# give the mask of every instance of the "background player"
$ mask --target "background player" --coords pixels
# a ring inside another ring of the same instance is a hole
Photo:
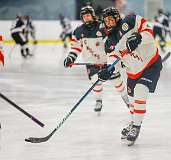
[[[67,67],[71,66],[71,65],[81,53],[83,58],[85,62],[92,63],[92,65],[86,65],[88,75],[89,79],[93,84],[98,79],[97,74],[102,67],[106,64],[107,60],[107,56],[104,49],[104,41],[105,35],[106,37],[104,30],[100,27],[102,27],[102,23],[96,20],[96,18],[94,10],[91,6],[86,6],[81,9],[81,13],[80,14],[83,24],[75,29],[73,34],[72,41],[71,49],[68,55],[64,61],[64,66]],[[121,95],[126,104],[128,104],[128,100],[127,96],[126,89],[122,80],[119,72],[117,72],[112,76],[113,82],[117,90]],[[102,99],[103,83],[99,82],[95,87],[93,90],[95,97],[96,102],[95,109],[93,109],[97,112],[100,112],[102,108]]]
[[[21,49],[21,54],[23,58],[25,58],[30,55],[30,53],[27,43],[28,43],[28,39],[26,38],[26,34],[27,30],[26,25],[24,19],[23,15],[22,17],[21,14],[19,14],[16,17],[16,19],[13,23],[11,29],[11,35],[16,44],[19,44]]]
[[[60,23],[62,27],[62,33],[60,35],[61,40],[64,42],[64,49],[70,48],[69,47],[70,42],[72,35],[72,28],[70,20],[62,15],[61,13],[59,16]]]

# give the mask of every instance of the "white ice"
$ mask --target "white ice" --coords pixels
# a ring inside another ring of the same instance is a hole
[[[38,45],[35,56],[27,60],[23,60],[20,55],[18,46],[12,50],[12,44],[5,47],[6,56],[5,67],[0,69],[0,92],[16,103],[21,107],[36,117],[45,124],[45,128],[40,127],[31,120],[1,98],[0,101],[0,121],[2,125],[0,132],[0,160],[171,160],[171,82],[171,58],[165,64],[155,93],[149,96],[147,108],[147,113],[144,120],[139,138],[134,146],[129,147],[120,140],[120,133],[122,129],[128,121],[128,110],[115,90],[111,82],[106,82],[104,90],[104,107],[100,118],[95,114],[93,110],[95,102],[92,93],[88,95],[59,130],[47,142],[38,144],[25,143],[24,139],[32,136],[39,137],[43,137],[48,135],[71,109],[81,97],[92,85],[87,77],[85,67],[83,66],[66,69],[63,66],[63,59],[65,56],[60,45]],[[11,56],[8,55],[12,51]]]

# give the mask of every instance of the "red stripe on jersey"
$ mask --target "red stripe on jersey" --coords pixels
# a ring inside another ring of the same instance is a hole
[[[73,47],[70,48],[80,52],[83,51],[79,48]]]
[[[93,89],[94,92],[100,92],[104,89],[101,89],[97,90]]]
[[[110,57],[119,58],[117,55],[113,54],[113,55],[108,56]]]
[[[146,101],[140,100],[135,100],[135,103],[140,104],[146,104]]]
[[[2,52],[0,50],[0,60],[4,66],[4,56]]]
[[[146,32],[144,31],[149,32],[154,38],[154,34],[152,29],[145,29],[140,32]]]
[[[122,82],[117,86],[114,87],[119,88],[122,86],[123,82]]]
[[[0,41],[3,41],[3,38],[1,34],[0,37]]]
[[[119,51],[121,56],[122,57],[129,53],[129,51],[125,49],[121,51]]]
[[[134,108],[134,113],[141,114],[147,113],[146,112],[146,110],[135,110]]]
[[[145,69],[150,66],[157,61],[159,56],[158,51],[158,47],[155,55],[155,56],[151,58],[151,59],[147,65],[145,66],[143,70],[135,74],[132,74],[127,72],[128,77],[132,79],[136,79],[140,77]]]
[[[72,42],[77,42],[77,40],[72,38],[71,41]]]
[[[101,86],[102,84],[103,83],[100,83],[96,84],[96,86]]]
[[[139,26],[138,31],[139,32],[141,32],[143,25],[146,21],[143,17],[141,20],[140,28]]]

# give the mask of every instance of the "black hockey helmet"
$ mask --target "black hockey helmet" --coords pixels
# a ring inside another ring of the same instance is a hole
[[[121,17],[118,9],[114,7],[109,7],[105,9],[104,9],[102,13],[103,20],[105,27],[109,30],[111,30],[113,27],[113,29],[118,25],[121,20]],[[112,16],[116,21],[117,19],[116,24],[115,26],[111,26],[110,28],[106,26],[106,24],[104,20],[107,16],[108,18],[108,16]]]
[[[117,18],[121,19],[121,17],[118,9],[114,7],[109,7],[105,9],[104,9],[102,13],[103,19],[106,17],[111,16],[116,19]]]
[[[83,21],[83,15],[89,13],[92,15],[93,20],[95,20],[96,19],[95,12],[93,8],[94,7],[87,5],[89,6],[85,6],[81,8],[80,15],[81,20]]]
[[[158,9],[158,14],[164,14],[164,13],[163,9],[159,8],[161,9]]]

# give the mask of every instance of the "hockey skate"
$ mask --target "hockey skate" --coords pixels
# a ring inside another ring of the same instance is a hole
[[[102,108],[102,100],[96,100],[96,105],[94,109],[94,111],[98,113],[99,116]]]
[[[126,139],[133,125],[133,121],[132,121],[125,127],[124,127],[121,133],[121,139],[124,140]]]
[[[128,147],[129,146],[135,145],[134,144],[139,135],[140,130],[141,126],[137,126],[133,125],[130,131],[127,136]]]

